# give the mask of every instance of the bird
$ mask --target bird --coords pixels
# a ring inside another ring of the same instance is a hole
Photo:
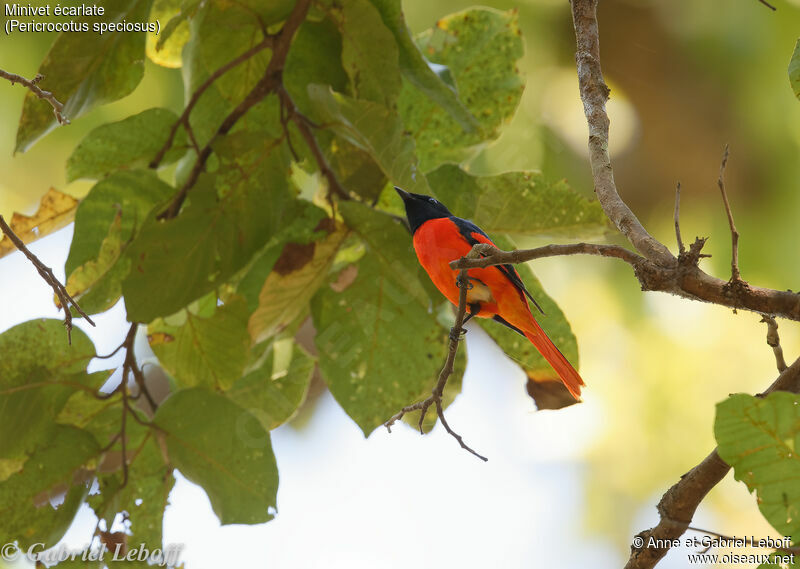
[[[569,392],[579,402],[582,387],[585,383],[579,374],[550,339],[536,320],[528,304],[528,299],[543,313],[541,308],[526,288],[513,265],[504,264],[481,268],[473,268],[468,270],[467,316],[464,322],[473,317],[490,318],[526,337],[554,369]],[[494,244],[486,233],[471,221],[454,216],[446,206],[433,197],[427,195],[410,193],[395,185],[395,190],[403,200],[407,219],[413,238],[413,244],[418,260],[436,287],[451,303],[458,306],[460,293],[458,283],[460,269],[452,269],[449,263],[468,254],[476,243]]]

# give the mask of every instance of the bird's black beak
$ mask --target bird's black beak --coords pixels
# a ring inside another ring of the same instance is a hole
[[[396,186],[394,186],[394,188],[398,194],[404,201],[404,202],[412,198],[411,194]]]

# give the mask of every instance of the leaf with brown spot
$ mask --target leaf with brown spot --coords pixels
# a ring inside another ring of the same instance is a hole
[[[273,271],[281,275],[285,275],[301,269],[314,258],[315,242],[304,244],[290,243],[286,244],[280,256],[273,267]]]
[[[333,261],[336,253],[348,233],[344,228],[339,228],[318,242],[310,244],[312,254],[310,258],[305,258],[308,245],[298,245],[291,243],[285,246],[282,254],[273,271],[269,274],[260,291],[258,306],[250,318],[248,328],[252,340],[256,343],[260,342],[276,334],[297,317],[323,282]]]
[[[148,343],[152,346],[170,343],[174,341],[175,339],[174,335],[169,334],[162,332],[155,332],[147,335]]]
[[[78,200],[51,187],[46,194],[41,198],[40,205],[36,213],[30,216],[14,212],[9,226],[23,242],[27,244],[56,231],[72,222],[78,204]],[[0,240],[0,258],[15,250],[15,246],[8,237],[3,236]]]

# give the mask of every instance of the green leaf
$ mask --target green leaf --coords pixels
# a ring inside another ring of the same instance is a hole
[[[106,399],[98,399],[93,392],[88,392],[84,390],[77,390],[69,398],[61,409],[56,418],[56,423],[74,426],[92,434],[99,445],[106,446],[120,430],[121,412],[121,397],[114,397]],[[93,374],[93,385],[103,385],[108,379],[114,370],[107,370]]]
[[[549,182],[539,172],[510,172],[493,176],[474,176],[453,165],[444,165],[426,175],[429,183],[435,194],[455,215],[473,220],[476,224],[489,233],[497,232],[532,235],[594,236],[604,233],[609,227],[607,219],[598,201],[585,198],[570,188],[565,181]]]
[[[148,322],[157,317],[170,315],[217,287],[246,265],[254,254],[282,229],[289,225],[303,206],[290,195],[287,179],[289,158],[286,148],[273,140],[265,139],[256,133],[241,131],[224,137],[217,147],[219,166],[217,172],[201,175],[189,194],[189,202],[175,219],[162,221],[150,216],[127,250],[133,266],[122,286],[130,321]]]
[[[160,449],[155,439],[148,437],[141,446],[133,451],[128,450],[130,463],[127,483],[122,487],[122,473],[101,476],[99,486],[102,493],[91,496],[89,501],[98,517],[106,520],[109,528],[113,522],[116,514],[126,511],[130,522],[130,526],[133,536],[128,538],[128,544],[144,545],[150,550],[162,548],[162,526],[164,511],[168,502],[168,496],[175,482],[171,468],[166,465]]]
[[[766,519],[781,535],[792,536],[800,535],[800,458],[797,453],[800,448],[800,395],[783,392],[775,392],[762,399],[745,394],[735,394],[718,404],[714,428],[720,457],[733,467],[735,478],[745,483],[750,492],[756,491],[759,509]]]
[[[528,381],[527,387],[529,395],[534,399],[538,409],[555,409],[576,403],[574,399],[563,385],[558,375],[529,340],[516,332],[494,321],[480,318],[476,319],[503,351],[525,371]],[[535,307],[531,306],[534,316],[549,337],[577,370],[578,364],[578,354],[577,341],[564,314],[552,298],[548,296],[528,264],[519,264],[514,265],[527,289],[543,309],[545,314],[541,314]],[[493,236],[493,240],[498,247],[511,251],[517,247],[507,236]]]
[[[444,162],[459,163],[473,156],[487,140],[496,138],[502,125],[511,118],[519,102],[525,84],[515,64],[523,56],[523,45],[515,12],[499,12],[483,8],[476,8],[448,16],[438,21],[436,27],[419,35],[417,41],[420,50],[433,63],[447,66],[456,82],[459,97],[479,122],[480,128],[468,133],[442,107],[409,84],[405,84],[398,102],[398,107],[407,129],[413,133],[422,171],[426,172]]]
[[[204,488],[209,497],[213,509],[222,524],[242,523],[247,524],[264,523],[274,516],[268,510],[275,507],[278,484],[278,473],[269,434],[255,417],[225,397],[198,387],[174,393],[162,403],[155,416],[155,422],[166,431],[166,440],[170,461],[184,476]]]
[[[108,0],[104,5],[105,11],[103,16],[85,16],[74,21],[87,23],[90,32],[73,33],[63,32],[55,40],[37,72],[45,77],[40,86],[53,93],[57,100],[64,104],[63,112],[69,120],[74,120],[99,105],[114,101],[131,93],[143,78],[145,37],[143,33],[95,32],[92,26],[110,22],[146,22],[153,0]],[[16,151],[25,151],[57,125],[51,106],[30,92],[26,96],[17,133]]]
[[[67,160],[67,181],[73,181],[80,178],[101,179],[119,168],[145,168],[165,143],[172,127],[178,119],[177,115],[171,111],[159,108],[152,108],[117,122],[110,123],[99,126],[86,135]],[[170,149],[160,164],[165,165],[173,162],[182,156],[188,148],[185,131],[180,128]]]
[[[265,430],[271,430],[290,419],[295,413],[306,397],[315,363],[314,359],[290,337],[274,341],[268,348],[260,364],[236,383],[225,395],[257,418]]]
[[[229,389],[242,374],[246,361],[250,339],[247,330],[247,311],[243,299],[235,299],[222,306],[212,306],[213,314],[205,318],[186,309],[181,316],[186,320],[180,325],[171,324],[174,317],[167,320],[157,319],[148,325],[148,338],[150,345],[164,368],[171,374],[181,387],[202,385],[210,388]],[[212,294],[212,302],[217,300]]]
[[[22,323],[0,334],[0,441],[0,458],[18,458],[32,450],[39,443],[49,439],[55,426],[54,419],[74,390],[76,385],[92,385],[93,376],[87,376],[85,370],[88,363],[95,355],[94,346],[86,335],[78,328],[72,330],[72,346],[68,344],[62,320],[40,319]]]
[[[121,283],[130,270],[131,260],[123,255],[151,210],[174,192],[173,188],[160,180],[154,172],[148,170],[118,171],[94,186],[78,207],[75,218],[75,228],[65,269],[67,276],[67,290],[88,314],[105,311],[118,300],[122,292]]]
[[[388,215],[370,208],[363,204],[355,202],[344,202],[339,205],[339,211],[346,224],[362,239],[369,249],[368,254],[374,257],[388,270],[409,277],[397,279],[405,294],[414,299],[419,304],[429,306],[432,300],[438,301],[442,298],[433,287],[426,286],[430,280],[418,261],[413,246],[412,237],[403,225]]]
[[[315,106],[315,110],[336,134],[373,157],[384,173],[391,181],[409,191],[425,194],[430,193],[425,177],[419,170],[416,157],[414,139],[407,134],[400,118],[396,113],[377,103],[355,99],[333,92],[329,88],[316,85],[309,85],[309,97]]]
[[[384,23],[394,35],[399,51],[399,63],[402,73],[414,86],[439,105],[467,132],[474,132],[480,127],[477,120],[459,99],[454,89],[443,81],[439,75],[433,71],[429,63],[424,57],[412,38],[404,17],[400,0],[371,0],[373,5],[380,11]]]
[[[305,244],[289,243],[285,245],[270,274],[264,282],[259,294],[258,306],[251,316],[247,326],[253,343],[258,343],[275,335],[295,320],[324,281],[333,262],[336,253],[347,234],[342,228],[335,228],[321,240]]]
[[[342,39],[342,64],[349,77],[352,93],[359,99],[365,99],[379,103],[389,108],[393,108],[402,84],[398,61],[398,47],[390,30],[385,26],[378,10],[367,0],[338,0],[327,5],[324,9],[331,20],[336,24]]]
[[[205,1],[190,22],[191,38],[183,50],[183,64],[184,82],[187,101],[215,71],[263,41],[263,34],[253,11],[243,3],[220,0]],[[231,69],[214,81],[198,100],[190,116],[190,121],[195,137],[201,146],[207,143],[225,118],[247,95],[262,77],[271,57],[271,50],[265,49]],[[270,139],[281,136],[277,97],[273,95],[258,104],[237,122],[235,129],[266,130]],[[282,6],[286,2],[259,2],[263,6]]]
[[[344,188],[359,195],[367,200],[374,200],[385,186],[387,180],[381,168],[369,154],[341,138],[334,138],[325,150],[329,165]]]
[[[262,0],[241,0],[239,3],[247,9],[250,14],[255,13],[261,21],[267,27],[284,20],[289,16],[295,4],[295,0],[273,0],[269,2],[265,2]]]
[[[88,491],[86,484],[73,482],[77,470],[100,451],[92,435],[73,427],[59,426],[51,432],[51,437],[34,452],[21,470],[0,484],[0,501],[3,505],[4,514],[0,518],[0,533],[7,542],[17,540],[24,549],[35,543],[43,543],[48,547],[55,545],[66,531]],[[57,496],[62,492],[68,493],[64,503],[55,510],[49,503],[49,498]]]
[[[348,224],[362,235],[370,234],[366,255],[358,262],[356,279],[339,293],[326,286],[312,299],[312,315],[317,332],[315,342],[319,352],[320,369],[333,395],[348,414],[367,435],[402,407],[418,400],[429,392],[444,361],[447,333],[429,312],[430,300],[421,284],[415,281],[416,271],[407,270],[415,263],[408,234],[385,214],[372,211],[363,205],[342,203],[342,211]]]
[[[342,38],[334,24],[328,18],[318,22],[306,20],[297,31],[286,59],[283,75],[284,84],[296,106],[302,113],[309,113],[311,109],[307,87],[311,83],[327,85],[337,91],[344,91],[348,85],[349,79],[342,65]]]
[[[788,68],[788,73],[790,84],[794,93],[797,98],[800,98],[800,38],[796,43]]]

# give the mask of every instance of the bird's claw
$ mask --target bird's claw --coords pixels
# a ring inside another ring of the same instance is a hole
[[[466,281],[462,279],[461,275],[458,275],[456,279],[456,284],[459,288],[463,288],[466,286],[467,290],[469,290],[473,288],[474,287],[473,283],[469,281],[468,277]]]
[[[465,336],[468,330],[462,328],[457,332],[454,326],[450,331],[449,336],[450,340],[457,342],[461,341]]]

